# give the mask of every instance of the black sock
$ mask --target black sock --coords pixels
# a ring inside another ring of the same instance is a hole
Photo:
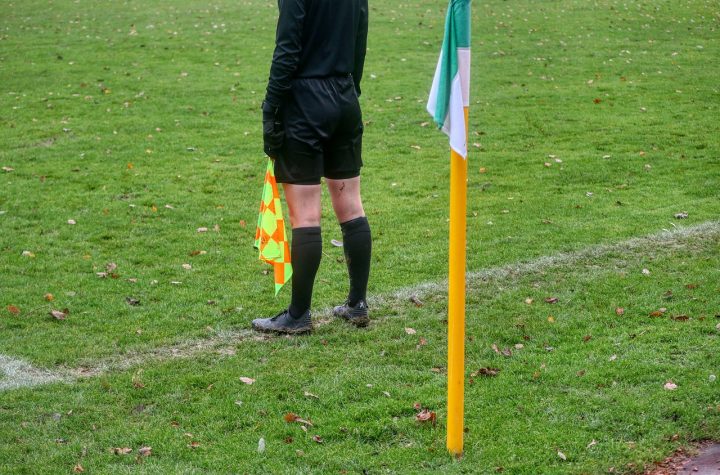
[[[349,304],[353,306],[360,300],[366,298],[366,294],[370,267],[372,241],[368,219],[364,216],[341,223],[341,227],[343,236],[343,246],[350,279],[350,289],[348,297]]]
[[[322,254],[322,248],[321,227],[292,228],[291,256],[292,270],[292,295],[289,310],[292,317],[299,318],[310,308],[314,281],[320,262]]]

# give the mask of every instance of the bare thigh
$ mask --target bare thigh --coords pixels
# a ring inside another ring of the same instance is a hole
[[[342,223],[365,215],[360,194],[360,176],[352,178],[335,180],[325,178],[330,195],[334,211],[339,222]]]
[[[286,201],[288,205],[290,219],[292,228],[309,227],[320,226],[321,210],[321,185],[305,185],[283,184],[283,188]]]

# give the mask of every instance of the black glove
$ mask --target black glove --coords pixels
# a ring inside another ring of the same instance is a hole
[[[284,140],[284,127],[279,112],[279,108],[263,101],[262,106],[263,128],[264,152],[272,159],[276,159],[280,153]]]

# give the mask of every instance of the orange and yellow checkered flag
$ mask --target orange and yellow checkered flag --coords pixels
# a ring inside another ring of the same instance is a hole
[[[279,292],[283,285],[289,281],[292,275],[290,249],[285,228],[281,204],[274,172],[274,162],[269,158],[264,184],[255,238],[255,248],[259,249],[259,259],[274,266],[275,296]]]

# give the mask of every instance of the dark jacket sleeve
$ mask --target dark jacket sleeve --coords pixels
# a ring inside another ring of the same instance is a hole
[[[266,102],[276,107],[281,107],[291,87],[291,80],[301,58],[303,25],[305,17],[305,0],[279,0],[279,16],[276,33],[276,46],[274,52],[266,94]]]
[[[355,55],[353,76],[356,92],[359,97],[361,93],[360,83],[362,78],[367,46],[368,24],[368,0],[361,0],[361,16],[355,44]]]

